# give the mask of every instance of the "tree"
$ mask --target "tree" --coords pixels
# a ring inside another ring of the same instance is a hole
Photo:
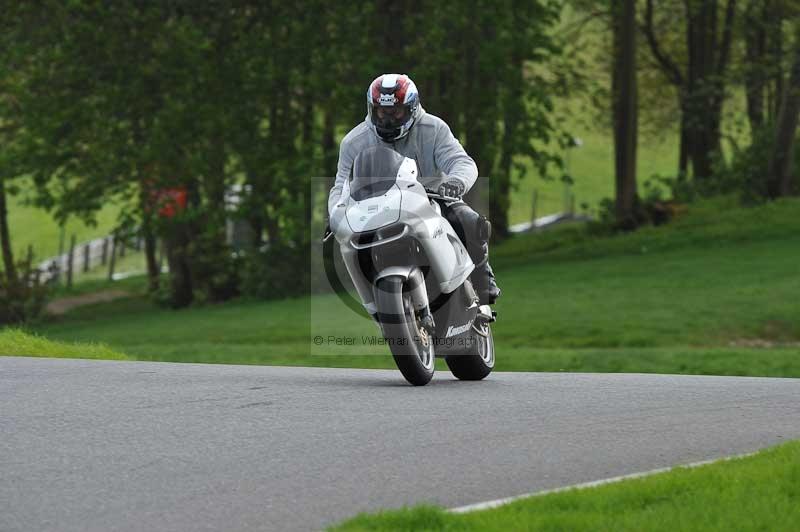
[[[741,23],[744,40],[745,55],[742,62],[747,109],[751,132],[756,135],[766,123],[774,123],[782,97],[783,81],[783,35],[782,22],[786,11],[785,0],[750,0],[745,6]]]
[[[17,183],[24,174],[25,167],[20,164],[21,136],[25,130],[24,124],[25,107],[20,98],[25,77],[31,62],[31,50],[23,36],[28,28],[25,15],[27,7],[14,5],[5,10],[0,25],[0,248],[2,256],[2,267],[0,271],[0,324],[23,322],[37,315],[44,306],[45,288],[40,285],[32,263],[34,257],[29,253],[23,261],[15,261],[8,218],[8,193],[14,194],[19,187]]]
[[[614,40],[612,87],[615,159],[615,188],[616,194],[615,209],[617,224],[624,228],[632,228],[636,226],[635,207],[637,196],[636,163],[637,133],[636,35],[635,0],[613,0],[612,5],[612,24]]]
[[[795,22],[794,58],[787,86],[784,91],[775,131],[775,141],[769,164],[769,179],[768,192],[771,197],[784,196],[792,194],[792,182],[795,138],[800,114],[800,22]]]
[[[14,259],[8,222],[7,195],[7,189],[6,182],[15,177],[15,173],[10,166],[8,159],[10,148],[13,144],[13,135],[18,132],[19,126],[11,116],[10,108],[14,105],[10,101],[12,96],[6,92],[0,90],[0,103],[2,103],[2,111],[0,115],[0,143],[3,147],[3,152],[0,156],[0,200],[0,246],[2,254],[3,273],[9,284],[16,284],[17,279],[16,265]],[[3,79],[3,85],[7,84],[9,80],[6,73],[0,75]]]
[[[367,0],[355,7],[318,0],[297,3],[215,0],[209,3],[75,2],[42,1],[34,8],[7,1],[16,17],[8,18],[29,50],[27,67],[16,92],[22,108],[14,158],[22,173],[29,173],[36,185],[37,203],[59,218],[76,215],[88,219],[107,201],[124,206],[120,226],[139,229],[144,237],[151,291],[160,288],[154,238],[167,241],[170,282],[160,284],[172,306],[185,306],[196,300],[223,300],[237,293],[239,285],[259,285],[258,294],[276,296],[302,292],[308,284],[296,274],[306,268],[313,194],[321,192],[311,176],[333,174],[339,136],[364,117],[364,88],[377,73],[399,69],[419,81],[427,110],[445,116],[494,187],[493,218],[501,235],[505,232],[514,161],[527,156],[543,174],[558,160],[549,146],[557,128],[547,117],[553,106],[547,78],[536,68],[559,53],[549,28],[558,18],[560,3],[555,0],[479,0],[476,5],[402,1],[386,8]],[[250,246],[236,254],[226,240],[225,223],[231,215],[249,221],[254,237]],[[186,193],[186,206],[171,218],[161,218],[155,199],[170,189]],[[235,210],[225,200],[235,187],[243,196]],[[480,46],[464,35],[481,35]]]
[[[685,67],[664,49],[656,32],[653,0],[647,0],[642,29],[651,53],[669,82],[677,88],[681,112],[679,164],[679,173],[686,174],[690,161],[695,179],[711,177],[713,156],[720,152],[722,108],[725,97],[725,78],[730,56],[737,0],[728,0],[724,8],[723,23],[719,25],[720,9],[717,0],[684,0],[684,9],[686,46],[688,55]]]
[[[19,280],[8,221],[8,194],[16,188],[13,182],[23,174],[24,170],[19,163],[20,153],[19,137],[23,131],[24,109],[19,97],[21,93],[26,70],[30,63],[28,56],[31,51],[26,41],[22,38],[28,26],[26,18],[26,9],[20,6],[9,6],[0,24],[0,248],[2,256],[2,276],[8,289],[14,290]]]

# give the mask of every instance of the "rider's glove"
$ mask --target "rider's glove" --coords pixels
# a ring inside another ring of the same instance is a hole
[[[461,198],[465,191],[465,186],[461,181],[454,179],[450,179],[440,185],[438,189],[438,193],[443,196],[451,197],[456,198]]]

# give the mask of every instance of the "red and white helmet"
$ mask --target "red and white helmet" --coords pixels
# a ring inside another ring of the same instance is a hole
[[[414,123],[419,105],[419,93],[413,81],[406,74],[383,74],[375,79],[370,85],[367,92],[368,114],[369,121],[377,135],[385,141],[392,142],[401,138],[406,135]]]

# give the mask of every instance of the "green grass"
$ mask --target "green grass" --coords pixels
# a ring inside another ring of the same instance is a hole
[[[590,126],[577,121],[568,126],[572,135],[582,140],[582,146],[571,149],[568,156],[564,155],[568,172],[574,180],[568,191],[575,196],[575,211],[582,212],[581,204],[587,204],[591,213],[596,214],[596,208],[601,199],[614,197],[614,156],[611,132],[600,130],[598,126]],[[566,211],[569,204],[565,202],[565,186],[560,180],[545,180],[538,176],[530,164],[528,170],[522,179],[517,175],[514,180],[515,187],[512,192],[509,213],[509,223],[513,224],[528,221],[532,216],[532,198],[535,190],[537,195],[536,217]],[[665,135],[663,139],[640,138],[637,161],[640,194],[644,192],[644,181],[655,175],[674,176],[677,169],[677,133]]]
[[[594,234],[581,224],[572,224],[541,233],[530,233],[511,239],[492,251],[492,261],[506,268],[528,263],[532,260],[541,261],[576,259],[580,260],[624,254],[641,255],[663,251],[694,248],[711,251],[744,243],[791,238],[797,235],[800,225],[797,215],[800,205],[797,199],[783,199],[749,208],[742,208],[732,196],[700,202],[683,207],[686,211],[681,213],[665,227],[644,227],[633,233],[612,235]]]
[[[24,182],[19,185],[23,188],[22,195],[9,197],[8,221],[13,249],[16,257],[20,259],[24,257],[29,245],[33,246],[35,258],[40,261],[58,254],[61,231],[59,225],[53,218],[51,214],[39,208],[23,204],[22,197],[27,193]],[[70,218],[65,225],[64,253],[69,249],[71,235],[76,235],[76,243],[80,243],[109,234],[113,227],[118,213],[118,208],[113,205],[107,205],[98,212],[96,226],[90,226],[75,218]]]
[[[587,489],[573,490],[525,499],[495,509],[458,515],[448,513],[440,508],[425,506],[358,516],[329,530],[340,531],[419,531],[423,530],[458,531],[478,530],[483,531],[531,530],[542,531],[582,530],[649,531],[719,531],[748,530],[795,531],[800,521],[800,442],[792,442],[754,455],[692,469],[677,468],[662,474]]]
[[[122,290],[131,293],[132,295],[145,296],[147,289],[147,280],[145,275],[139,274],[123,279],[114,281],[108,281],[107,274],[103,275],[92,275],[92,270],[88,274],[78,277],[70,289],[63,283],[55,287],[50,295],[50,299],[56,299],[64,297],[71,297],[109,290]]]
[[[52,341],[37,335],[28,333],[18,329],[7,328],[0,330],[0,355],[7,356],[18,356],[64,358],[102,359],[113,360],[129,360],[127,356],[103,344],[95,343],[72,343]]]
[[[492,251],[503,295],[497,305],[500,319],[494,326],[499,370],[558,371],[602,371],[781,376],[800,377],[800,282],[797,266],[800,255],[800,202],[792,199],[743,210],[727,199],[693,206],[670,226],[647,228],[633,234],[594,238],[578,227],[512,239]],[[386,346],[368,345],[378,331],[371,322],[347,310],[334,295],[276,301],[240,301],[176,311],[155,308],[144,296],[76,309],[60,319],[36,325],[36,331],[58,340],[102,341],[140,360],[393,368]],[[353,346],[328,343],[328,337],[353,338]],[[323,346],[312,343],[316,335],[323,336]],[[142,290],[141,279],[127,281]]]

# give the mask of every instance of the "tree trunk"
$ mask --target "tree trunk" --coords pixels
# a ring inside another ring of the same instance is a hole
[[[145,254],[147,270],[148,284],[148,292],[152,293],[158,290],[160,270],[156,256],[155,236],[153,230],[153,220],[154,212],[151,204],[152,200],[149,196],[153,181],[147,181],[153,177],[148,175],[143,166],[140,162],[137,172],[139,181],[140,195],[140,205],[142,220],[142,232],[145,242]]]
[[[793,154],[794,142],[800,114],[800,23],[797,23],[796,33],[794,59],[788,84],[785,88],[776,127],[775,144],[770,158],[769,171],[770,182],[768,189],[771,197],[784,196],[791,194],[792,185],[791,181],[793,168]]]
[[[187,256],[189,240],[184,222],[171,223],[165,244],[168,264],[170,271],[170,278],[171,288],[170,292],[171,306],[175,308],[182,308],[190,305],[193,299],[193,285]]]
[[[326,176],[326,185],[328,190],[333,187],[337,170],[338,151],[335,141],[335,123],[336,117],[330,108],[325,112],[322,136],[322,142],[324,175]]]
[[[744,28],[745,36],[745,83],[747,111],[751,132],[756,132],[761,128],[764,122],[764,90],[765,86],[764,65],[766,52],[767,28],[767,18],[769,14],[770,0],[751,0],[746,7]]]
[[[783,68],[784,52],[783,26],[784,16],[784,1],[780,0],[769,1],[770,7],[767,11],[765,24],[767,25],[767,52],[768,62],[772,69],[772,81],[768,96],[767,108],[770,120],[776,120],[778,115],[783,98],[784,84],[784,72]]]
[[[693,175],[696,179],[709,178],[711,171],[711,161],[708,152],[709,144],[707,140],[710,119],[709,96],[703,92],[708,92],[711,88],[708,82],[710,64],[709,52],[713,53],[708,42],[708,37],[716,32],[716,28],[711,19],[711,6],[716,11],[716,2],[705,0],[688,0],[687,5],[687,45],[689,56],[688,66],[686,106],[687,120],[687,146],[692,165]]]
[[[689,60],[686,91],[688,118],[688,148],[695,179],[705,179],[712,175],[713,168],[712,164],[714,155],[721,151],[721,116],[725,83],[724,78],[730,53],[735,12],[735,0],[727,0],[724,23],[718,40],[718,8],[716,0],[686,0],[687,16],[687,41],[689,53]]]
[[[17,283],[17,273],[10,240],[10,233],[8,225],[8,218],[5,185],[5,178],[0,177],[0,245],[2,248],[3,262],[6,280],[9,286]]]
[[[153,232],[149,218],[143,225],[143,233],[145,244],[145,255],[147,268],[148,284],[148,292],[153,293],[159,289],[159,282],[160,270],[156,254],[156,238]]]
[[[687,119],[687,113],[682,110],[680,122],[679,143],[679,163],[678,168],[679,176],[688,176],[689,160],[689,151]],[[681,101],[680,108],[683,109],[685,104]]]
[[[635,25],[635,0],[615,0],[612,4],[614,43],[614,60],[612,78],[612,86],[616,181],[615,182],[616,200],[615,205],[616,219],[619,226],[626,229],[632,229],[636,226],[635,205],[637,191],[636,174],[637,122],[636,54]]]
[[[496,36],[496,29],[491,19],[482,19],[476,16],[471,22],[470,31],[478,38],[469,40],[464,50],[465,78],[466,82],[467,102],[464,107],[466,142],[466,150],[474,160],[478,169],[479,179],[488,177],[490,189],[488,215],[493,226],[492,238],[498,240],[508,235],[508,216],[510,181],[510,175],[503,173],[492,175],[496,164],[496,146],[493,140],[497,136],[498,96],[496,72],[488,70],[485,60],[481,55],[480,42],[493,42]],[[480,183],[474,186],[480,191]]]
[[[654,0],[646,0],[643,32],[653,56],[666,77],[679,91],[681,103],[681,128],[679,172],[685,175],[691,162],[694,177],[701,179],[710,176],[712,169],[712,157],[720,148],[720,136],[721,112],[724,99],[724,78],[730,54],[734,19],[736,8],[735,0],[727,0],[722,31],[718,36],[718,2],[714,0],[684,0],[688,62],[685,73],[678,65],[661,47],[658,41],[654,19]]]

